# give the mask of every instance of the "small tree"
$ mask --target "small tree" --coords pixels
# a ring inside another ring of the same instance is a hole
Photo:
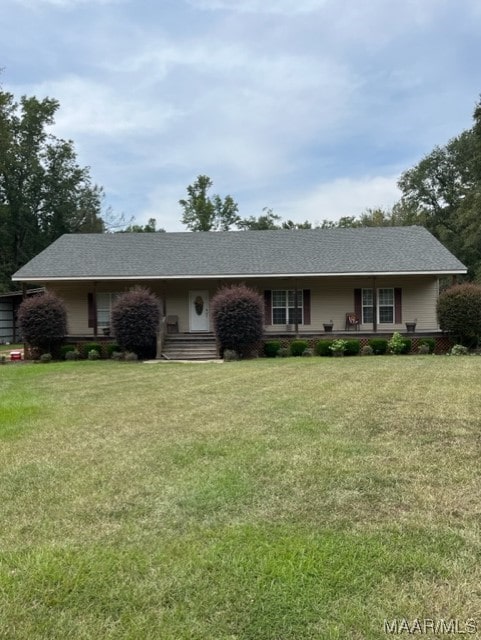
[[[263,337],[263,299],[257,292],[243,285],[232,285],[220,289],[214,297],[211,304],[211,310],[213,314],[214,328],[221,350],[228,349],[236,351],[241,357],[246,355],[251,348]]]
[[[481,335],[481,286],[468,283],[455,285],[445,290],[439,297],[437,305],[437,312],[440,328],[447,333],[458,342],[467,346],[474,346]]]
[[[157,331],[159,326],[160,316],[159,304],[157,298],[147,289],[140,287],[135,288],[120,295],[113,306],[111,318],[113,332],[120,347],[136,354],[141,358],[155,356]]]
[[[67,332],[67,315],[64,301],[49,291],[42,294],[28,297],[20,305],[18,312],[18,320],[23,339],[31,346],[44,352],[51,352],[59,346]]]

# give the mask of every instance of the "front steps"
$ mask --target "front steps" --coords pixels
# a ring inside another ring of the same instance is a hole
[[[201,333],[190,333],[166,334],[160,358],[168,360],[208,360],[219,359],[215,337],[213,333],[207,332]]]

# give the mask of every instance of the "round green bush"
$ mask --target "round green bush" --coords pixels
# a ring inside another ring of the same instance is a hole
[[[281,342],[278,340],[270,340],[264,343],[264,353],[266,357],[270,357],[273,358],[277,356],[278,352],[281,347]]]
[[[76,350],[74,345],[70,344],[71,345],[62,345],[60,349],[60,355],[63,360],[67,359],[67,355],[69,352],[73,352]]]
[[[298,339],[292,341],[289,348],[290,350],[290,354],[293,356],[302,356],[304,352],[308,347],[308,342],[304,340]]]
[[[450,355],[457,356],[465,356],[469,355],[469,352],[467,347],[461,344],[455,344],[452,348],[450,352]]]
[[[464,283],[450,287],[440,294],[437,304],[437,314],[440,328],[447,333],[455,340],[459,343],[468,346],[474,346],[481,335],[481,286],[469,283]]]
[[[315,351],[317,355],[325,357],[332,357],[332,350],[329,348],[333,345],[333,340],[321,339],[316,343],[315,347]]]
[[[434,338],[424,338],[419,341],[419,347],[425,345],[423,346],[427,346],[429,350],[428,353],[434,353],[436,344],[436,342]]]
[[[360,351],[360,343],[359,339],[349,339],[345,341],[346,343],[344,353],[345,356],[350,356],[359,355]]]
[[[387,352],[388,346],[388,340],[383,338],[372,338],[368,340],[368,345],[372,347],[374,355],[383,355]]]

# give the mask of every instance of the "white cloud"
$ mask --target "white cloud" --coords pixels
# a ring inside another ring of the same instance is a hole
[[[197,8],[205,10],[226,10],[241,13],[254,13],[277,14],[291,15],[314,12],[318,10],[324,6],[329,0],[188,0],[189,4]]]
[[[15,0],[13,1],[28,7],[37,9],[43,5],[56,7],[66,9],[70,9],[82,6],[91,5],[100,5],[119,4],[124,2],[127,0]]]
[[[391,206],[399,199],[401,194],[396,185],[399,174],[395,176],[368,176],[360,178],[341,178],[318,185],[305,194],[298,194],[298,199],[292,199],[284,204],[280,203],[273,209],[284,218],[289,218],[296,221],[307,220],[318,223],[324,220],[338,220],[344,216],[357,216],[368,208],[386,208]]]
[[[33,88],[33,93],[40,96],[49,95],[59,100],[60,108],[56,116],[55,130],[61,137],[74,137],[78,134],[92,134],[103,137],[133,134],[142,135],[149,132],[162,132],[179,115],[172,106],[158,101],[154,104],[145,100],[134,92],[126,93],[124,88],[70,75],[58,80],[43,83]]]

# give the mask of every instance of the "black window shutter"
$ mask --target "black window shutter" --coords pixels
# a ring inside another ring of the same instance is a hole
[[[264,290],[264,325],[272,325],[272,294],[271,290]]]
[[[360,322],[362,322],[362,289],[358,288],[357,288],[355,289],[354,290],[354,312],[357,317],[358,317]]]
[[[402,323],[402,288],[395,288],[394,291],[395,313],[395,324],[399,324]]]
[[[310,289],[303,289],[303,325],[311,325],[311,293]]]

